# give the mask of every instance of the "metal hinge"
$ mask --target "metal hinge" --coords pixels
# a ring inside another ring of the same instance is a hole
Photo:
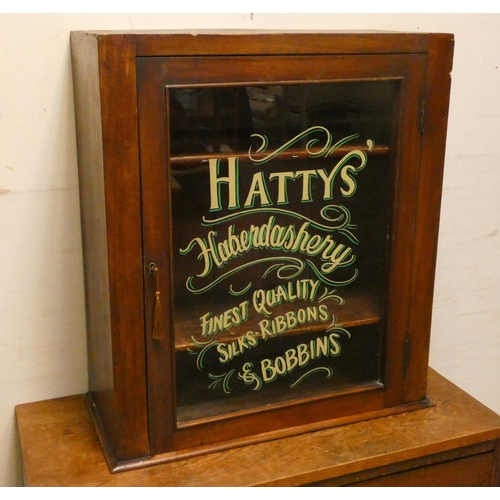
[[[406,374],[408,367],[408,366],[410,359],[410,340],[408,337],[405,341],[403,355],[403,369],[404,375],[406,378]]]
[[[420,133],[423,136],[425,132],[426,116],[426,99],[422,97],[420,105],[419,127]]]

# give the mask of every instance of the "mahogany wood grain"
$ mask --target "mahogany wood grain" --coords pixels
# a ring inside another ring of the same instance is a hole
[[[207,30],[194,32],[185,31],[136,34],[138,54],[146,56],[163,56],[183,54],[187,55],[198,54],[214,55],[221,54],[225,55],[234,54],[335,54],[364,53],[373,54],[393,52],[396,45],[399,53],[408,53],[427,52],[427,41],[415,34],[407,33],[389,33],[362,31],[348,33],[319,31],[298,31],[288,32],[284,31],[232,30],[221,32]],[[334,47],[329,39],[330,34],[335,34],[337,38]],[[232,40],[228,45],[227,36]],[[162,35],[169,34],[168,39]]]
[[[16,406],[25,480],[26,486],[249,486],[350,485],[370,480],[375,485],[448,485],[500,486],[498,453],[500,440],[500,417],[438,374],[429,370],[429,394],[436,405],[432,407],[247,446],[115,474],[109,472],[98,440],[81,395]]]
[[[431,323],[440,211],[443,175],[443,168],[439,167],[444,164],[445,151],[442,147],[446,140],[453,51],[453,42],[442,37],[436,37],[431,40],[428,57],[429,61],[428,80],[423,101],[421,121],[422,145],[420,155],[420,170],[418,190],[418,211],[416,216],[415,229],[414,267],[412,277],[412,304],[408,329],[408,336],[411,340],[408,353],[409,369],[404,381],[404,399],[409,401],[423,396],[424,392],[421,381],[425,380],[428,357],[430,337],[421,333],[430,330]]]
[[[102,32],[75,32],[71,33],[77,122],[89,346],[89,402],[110,467],[127,468],[133,460],[134,466],[172,458],[198,452],[208,445],[223,447],[247,445],[253,434],[259,440],[293,432],[290,428],[310,430],[335,422],[379,416],[426,405],[426,377],[439,210],[453,37],[447,34],[288,32],[227,31],[223,32]],[[383,373],[377,383],[336,395],[328,403],[325,398],[308,397],[299,401],[295,409],[280,403],[251,412],[235,412],[234,418],[207,419],[199,425],[176,425],[175,344],[172,325],[173,296],[172,196],[170,186],[169,129],[168,86],[295,82],[327,82],[331,81],[390,80],[400,89],[399,102],[393,106],[398,128],[396,145],[376,151],[391,162],[393,186],[387,290],[384,314],[372,308],[364,309],[350,323],[374,322],[379,315],[384,323]],[[151,337],[156,290],[161,292],[163,339]],[[151,261],[159,268],[154,277],[146,271]]]
[[[72,45],[73,59],[72,65],[74,85],[79,171],[79,179],[85,286],[89,383],[105,414],[112,405],[113,395],[113,371],[111,314],[109,272],[105,198],[105,183],[103,165],[103,154],[101,112],[100,101],[96,98],[99,94],[98,44],[92,37],[82,37],[82,42]]]
[[[373,487],[377,486],[392,487],[412,487],[424,485],[430,487],[482,487],[491,485],[491,474],[493,462],[493,452],[488,452],[460,459],[448,461],[434,465],[421,467],[416,469],[395,474],[354,484],[354,486]]]
[[[143,80],[151,81],[152,87],[160,89],[160,92],[138,91],[139,121],[139,140],[142,147],[140,151],[143,235],[143,255],[145,268],[153,261],[158,269],[155,275],[146,272],[144,304],[146,312],[144,338],[147,349],[148,405],[151,453],[155,454],[173,447],[173,433],[175,422],[175,407],[170,402],[175,400],[174,387],[174,366],[173,357],[174,343],[171,313],[173,305],[173,296],[171,292],[172,258],[172,240],[170,226],[171,209],[170,192],[170,177],[165,166],[168,160],[165,129],[167,117],[163,111],[164,105],[164,90],[161,86],[161,74],[153,71],[144,71],[142,61],[138,59],[137,64],[138,89],[144,87]],[[161,341],[152,338],[153,314],[156,290],[160,291],[161,309],[162,313],[161,324],[165,338]]]
[[[77,127],[79,134],[78,148],[81,183],[82,226],[86,261],[85,276],[87,287],[87,311],[89,346],[89,382],[93,400],[99,412],[117,462],[149,454],[147,423],[144,329],[140,186],[139,176],[135,88],[135,58],[128,40],[117,38],[113,43],[97,44],[94,38],[83,33],[72,33],[72,41]]]

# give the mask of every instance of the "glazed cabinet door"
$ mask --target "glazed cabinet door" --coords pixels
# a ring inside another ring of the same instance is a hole
[[[407,403],[404,392],[411,300],[410,292],[421,140],[421,111],[426,82],[426,55],[164,57],[137,58],[143,236],[149,429],[151,454],[215,444],[273,431],[308,425]],[[414,393],[425,395],[425,379]]]

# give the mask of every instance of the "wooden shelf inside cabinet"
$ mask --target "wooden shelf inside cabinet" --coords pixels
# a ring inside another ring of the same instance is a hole
[[[356,289],[343,292],[333,293],[334,297],[329,300],[335,303],[330,308],[335,317],[335,326],[346,328],[379,323],[381,319],[381,304],[378,295],[365,289]],[[196,311],[188,304],[184,306],[180,305],[176,312],[178,321],[175,333],[175,351],[183,351],[195,347],[194,338],[203,338],[197,335],[200,331],[200,321],[203,314],[207,311],[216,311],[223,302],[222,298],[213,293],[204,303],[202,310]],[[218,315],[214,313],[219,319],[222,331],[217,332],[217,342],[226,342],[236,340],[248,330],[247,324],[257,326],[265,317],[250,308],[248,320],[236,327],[231,327],[226,330],[222,327],[224,323],[223,314]],[[312,326],[307,323],[287,331],[285,335],[297,335],[325,331],[325,326],[319,325]],[[273,316],[282,316],[292,309],[291,303],[284,303],[272,307]],[[305,308],[310,307],[310,303],[300,300],[293,303],[293,308]]]
[[[170,159],[171,168],[174,170],[176,175],[182,175],[184,168],[196,166],[208,162],[207,156],[221,160],[226,160],[232,156],[239,156],[241,163],[249,162],[248,151],[236,151],[231,153],[210,152],[193,155],[187,155],[171,156]],[[343,147],[338,148],[330,155],[334,158],[343,157],[355,147],[361,151],[369,152],[370,156],[386,156],[390,154],[390,147],[382,145],[373,147],[370,151],[368,147],[364,144],[353,144],[351,148]],[[301,149],[289,149],[280,154],[280,158],[284,160],[295,159],[306,159],[321,150],[312,147],[309,153]],[[257,160],[261,159],[266,155],[262,154],[256,153],[251,156]]]

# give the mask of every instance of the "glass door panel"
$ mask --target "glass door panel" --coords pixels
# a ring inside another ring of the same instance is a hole
[[[400,91],[398,79],[316,83],[257,85],[208,85],[168,87],[167,96],[172,210],[171,215],[173,246],[173,326],[175,343],[176,416],[178,426],[272,406],[312,400],[383,383],[385,283],[389,256],[390,212],[393,188],[392,155]]]

